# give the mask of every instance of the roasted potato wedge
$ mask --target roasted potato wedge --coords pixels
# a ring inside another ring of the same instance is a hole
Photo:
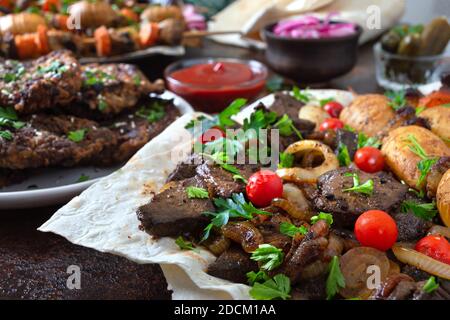
[[[450,227],[450,169],[446,171],[439,184],[436,197],[437,201],[437,207],[439,211],[442,220],[447,227]]]
[[[422,159],[418,156],[410,150],[411,143],[408,136],[414,136],[417,141],[429,157],[433,157],[450,156],[450,149],[440,138],[430,131],[422,127],[416,126],[406,126],[392,130],[385,140],[381,150],[389,167],[399,179],[404,181],[412,188],[420,189],[424,186],[417,186],[418,181],[420,176],[420,172],[417,167],[418,163]]]
[[[431,127],[431,131],[441,138],[450,148],[450,108],[443,106],[435,106],[437,107],[428,108],[420,113],[420,117],[424,118],[428,120]]]
[[[340,119],[345,124],[353,128],[359,132],[362,132],[369,136],[374,136],[387,127],[388,123],[395,115],[393,110],[389,105],[389,99],[383,95],[377,94],[369,94],[357,96],[354,100],[348,107],[344,108],[340,115]]]

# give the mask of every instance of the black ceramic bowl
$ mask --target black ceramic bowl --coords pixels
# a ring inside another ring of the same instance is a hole
[[[267,44],[266,55],[266,59],[271,68],[278,73],[299,82],[315,83],[327,81],[344,74],[350,71],[356,63],[357,56],[358,41],[363,29],[357,25],[355,33],[347,36],[339,37],[315,39],[304,39],[284,37],[275,35],[272,31],[276,24],[269,24],[263,30],[263,35]]]

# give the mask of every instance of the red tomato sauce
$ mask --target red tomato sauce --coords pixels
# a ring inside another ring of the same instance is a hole
[[[171,73],[167,80],[169,89],[189,101],[196,109],[208,112],[218,112],[224,109],[229,103],[238,98],[245,98],[250,99],[259,93],[265,85],[265,77],[261,77],[261,74],[257,73],[249,66],[242,63],[222,61],[223,62],[207,63],[194,65]]]

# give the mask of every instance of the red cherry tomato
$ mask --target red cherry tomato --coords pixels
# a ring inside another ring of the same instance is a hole
[[[445,237],[436,235],[430,235],[425,237],[418,241],[415,247],[416,250],[432,258],[447,264],[450,264],[450,244]]]
[[[321,131],[325,131],[330,129],[334,130],[339,129],[344,127],[344,126],[343,122],[338,119],[334,118],[331,118],[327,119],[320,125],[319,130]]]
[[[219,128],[215,127],[212,127],[204,132],[201,136],[200,138],[200,142],[203,144],[214,141],[221,138],[225,137],[225,135],[224,131]]]
[[[330,116],[334,118],[338,118],[340,114],[343,109],[343,106],[338,102],[334,101],[330,101],[323,106],[323,108]]]
[[[264,207],[270,205],[273,199],[281,197],[283,192],[283,184],[281,178],[275,173],[271,171],[267,170],[262,170],[255,173],[249,178],[246,186],[246,190],[247,196],[251,202],[255,205],[259,207]]]
[[[397,240],[398,232],[397,226],[395,220],[386,212],[379,210],[371,210],[365,212],[359,216],[355,224],[354,231],[356,238],[362,245],[374,248],[383,251],[385,251],[391,248]]]
[[[384,163],[385,163],[383,155],[379,149],[372,147],[368,146],[360,149],[356,152],[354,157],[354,161],[358,168],[366,172],[370,173],[374,173],[380,171],[384,168]]]

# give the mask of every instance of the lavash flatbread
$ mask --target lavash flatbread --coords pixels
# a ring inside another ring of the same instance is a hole
[[[172,238],[163,238],[156,240],[138,228],[139,224],[136,214],[136,209],[149,201],[156,192],[161,189],[170,173],[175,169],[176,165],[187,157],[191,149],[192,141],[192,134],[184,128],[189,121],[199,115],[198,113],[186,114],[177,120],[158,136],[146,145],[121,169],[97,182],[58,211],[37,230],[59,234],[75,244],[122,256],[138,263],[160,263],[174,298],[175,299],[250,299],[248,286],[234,283],[208,275],[205,271],[207,267],[216,258],[208,251],[200,248],[196,251],[181,251]],[[333,97],[345,106],[351,102],[353,95],[347,91],[329,90],[311,90],[312,95],[320,99]],[[242,111],[235,119],[239,122],[250,115],[257,102]],[[273,101],[273,94],[260,100],[269,107]]]

